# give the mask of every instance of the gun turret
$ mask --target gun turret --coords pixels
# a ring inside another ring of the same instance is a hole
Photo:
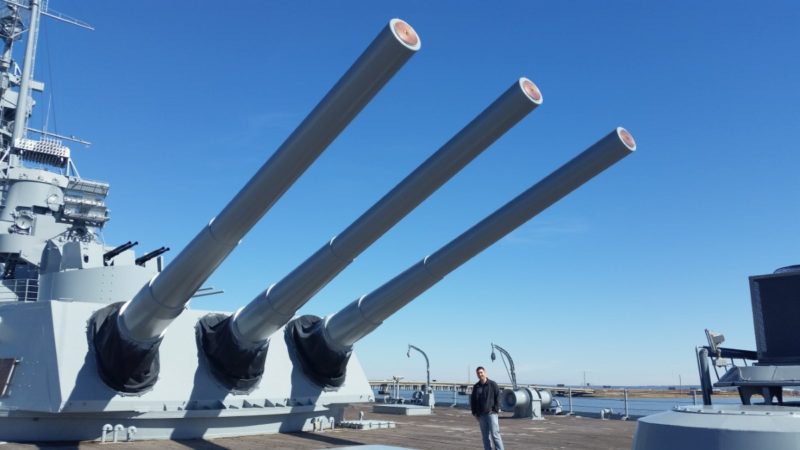
[[[616,162],[634,151],[636,147],[633,137],[623,127],[617,129],[449,243],[374,291],[354,301],[338,312],[323,319],[313,316],[302,316],[289,323],[285,330],[306,375],[321,386],[338,387],[345,381],[345,370],[354,344],[376,328],[386,319],[461,265]]]
[[[163,246],[159,248],[144,255],[140,257],[135,259],[135,264],[141,266],[142,266],[148,261],[170,250],[170,248],[168,247]]]
[[[138,245],[138,241],[134,242],[129,241],[107,252],[103,255],[103,259],[104,263],[108,263],[110,261],[115,257],[125,251],[137,245]]]
[[[354,260],[363,251],[542,102],[542,96],[535,84],[526,78],[520,78],[495,101],[464,128],[340,234],[332,239],[284,278],[270,287],[230,318],[213,313],[199,324],[202,335],[201,344],[214,374],[223,385],[235,390],[249,389],[258,382],[263,372],[269,336],[287,323],[308,300]]]
[[[157,350],[163,333],[171,322],[182,312],[188,300],[235,247],[242,238],[401,67],[420,47],[420,38],[405,21],[393,18],[341,79],[235,197],[180,253],[131,300],[124,304],[111,305],[95,314],[92,326],[92,334],[101,376],[110,387],[125,392],[141,392],[154,384],[158,369]]]

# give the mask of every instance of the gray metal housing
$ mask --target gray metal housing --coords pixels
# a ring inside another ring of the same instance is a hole
[[[15,373],[8,387],[8,394],[0,399],[0,439],[13,441],[50,440],[99,440],[105,423],[137,427],[137,438],[159,439],[213,437],[286,431],[310,430],[314,419],[334,417],[341,420],[341,405],[374,401],[368,382],[357,359],[351,357],[346,384],[336,391],[327,391],[309,382],[297,369],[283,339],[274,339],[265,366],[270,379],[246,395],[231,393],[216,382],[197,353],[194,329],[197,320],[209,312],[188,310],[176,319],[161,344],[161,369],[158,381],[150,391],[136,395],[124,395],[105,385],[98,375],[95,359],[87,343],[85,323],[98,306],[94,303],[46,301],[42,302],[8,303],[0,306],[0,337],[2,357],[16,359]]]
[[[800,271],[779,269],[774,274],[749,277],[750,281],[754,326],[758,352],[720,347],[725,337],[705,330],[710,345],[698,348],[697,355],[704,402],[703,406],[681,407],[638,420],[633,446],[633,450],[657,450],[678,448],[691,450],[710,449],[742,450],[753,449],[787,450],[800,448],[800,404],[783,401],[783,388],[789,386],[800,386],[800,349],[797,345],[795,321],[800,298]],[[718,365],[729,367],[713,386],[718,388],[735,387],[739,393],[742,405],[713,405],[709,358],[713,363],[714,371]],[[733,365],[733,359],[754,360],[753,365]],[[750,400],[757,395],[764,400],[756,404]]]

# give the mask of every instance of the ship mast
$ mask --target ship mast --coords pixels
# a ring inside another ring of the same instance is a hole
[[[30,21],[27,41],[23,63],[23,68],[20,83],[20,90],[16,109],[12,139],[13,145],[17,146],[20,139],[26,137],[29,105],[31,96],[30,89],[38,37],[40,17],[40,0],[30,0]]]
[[[43,92],[44,84],[34,80],[36,53],[42,15],[87,29],[94,30],[91,26],[83,22],[53,11],[48,11],[48,0],[30,0],[26,2],[11,0],[4,0],[11,11],[11,18],[4,22],[5,28],[3,35],[6,43],[1,62],[3,74],[7,81],[6,89],[14,84],[20,87],[16,96],[2,96],[7,103],[14,106],[8,107],[8,114],[3,114],[3,122],[0,126],[0,132],[5,136],[0,161],[13,154],[14,158],[8,164],[15,165],[19,157],[61,167],[69,174],[71,170],[77,177],[77,170],[71,160],[69,148],[61,144],[63,139],[86,145],[91,144],[81,139],[64,136],[28,127],[28,123],[33,104],[32,90]],[[21,73],[17,76],[19,70],[12,60],[11,47],[23,32],[18,13],[19,9],[27,9],[31,12],[27,31],[28,35],[23,60]],[[28,131],[33,131],[41,136],[39,140],[32,140],[27,138]],[[9,129],[13,120],[13,129]],[[13,118],[9,117],[13,111]]]

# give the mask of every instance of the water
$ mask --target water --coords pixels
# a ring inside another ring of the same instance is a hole
[[[628,416],[644,416],[670,410],[677,406],[685,406],[695,404],[691,396],[668,398],[628,398]],[[603,409],[610,409],[616,414],[625,414],[625,398],[583,397],[572,397],[573,411],[577,413],[593,413],[598,414]],[[725,397],[712,399],[715,404],[740,404],[738,398],[731,398]],[[565,397],[555,397],[561,404],[565,412],[569,410],[569,399]],[[698,394],[697,399],[697,404],[702,404],[702,396]]]
[[[636,417],[648,415],[670,410],[677,406],[685,406],[694,404],[692,396],[688,395],[684,397],[668,398],[628,398],[628,415]],[[611,409],[615,415],[625,415],[625,399],[620,397],[590,397],[572,396],[572,411],[576,413],[591,414],[599,414],[602,409]],[[434,391],[437,406],[442,407],[455,406],[467,408],[469,404],[469,396],[450,391]],[[714,404],[740,404],[738,397],[717,397],[712,398]],[[569,412],[569,398],[557,396],[554,398],[561,404],[563,412]],[[406,389],[400,389],[400,397],[407,401],[411,401],[414,391]],[[378,388],[373,388],[373,393],[379,402],[388,395],[378,394]],[[702,396],[697,394],[697,404],[702,404]]]

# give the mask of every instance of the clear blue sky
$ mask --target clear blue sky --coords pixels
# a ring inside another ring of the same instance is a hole
[[[109,245],[138,239],[140,253],[167,244],[174,255],[224,206],[338,79],[391,17],[405,18],[421,36],[422,48],[251,232],[208,282],[226,293],[193,302],[192,308],[232,311],[278,280],[363,212],[521,76],[532,78],[544,92],[541,106],[375,244],[303,308],[300,313],[327,315],[375,288],[450,240],[619,125],[629,128],[640,149],[450,275],[355,346],[368,377],[424,378],[424,363],[420,355],[404,356],[408,342],[425,349],[431,359],[433,379],[461,381],[480,364],[498,381],[508,380],[501,363],[488,360],[492,341],[512,352],[521,382],[578,384],[586,371],[591,384],[662,384],[697,383],[693,346],[704,344],[704,327],[724,332],[731,347],[755,348],[747,277],[800,261],[798,198],[800,194],[800,61],[800,8],[796,2],[691,1],[433,2],[265,2],[113,1],[50,1],[52,8],[97,26],[93,33],[47,20],[36,75],[54,89],[55,116],[48,128],[92,140],[92,148],[72,150],[82,176],[110,182],[111,221],[104,232]]]

